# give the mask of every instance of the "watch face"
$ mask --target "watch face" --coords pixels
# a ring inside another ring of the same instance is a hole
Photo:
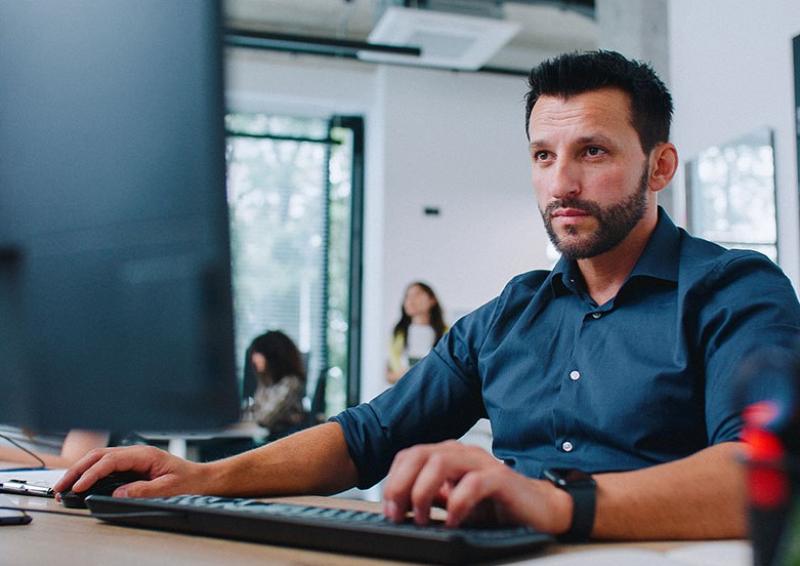
[[[562,487],[570,485],[574,485],[586,482],[589,483],[594,483],[595,481],[590,474],[577,469],[559,468],[549,468],[544,470],[544,474],[547,479]]]

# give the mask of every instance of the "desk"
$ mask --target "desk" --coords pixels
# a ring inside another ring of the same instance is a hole
[[[270,564],[283,565],[384,565],[408,563],[235,541],[115,526],[89,518],[31,513],[33,520],[29,525],[0,527],[0,562],[5,566],[52,564],[60,566],[84,566],[98,564],[112,564],[120,566],[171,566],[196,565],[221,566],[227,564],[262,566]],[[553,545],[537,557],[526,557],[516,564],[572,566],[583,564],[622,565],[645,563],[634,553],[648,551],[654,553],[646,563],[650,566],[661,566],[660,557],[663,553],[663,562],[677,566],[681,564],[741,566],[749,566],[746,544],[739,541],[717,543],[669,542],[568,545]],[[671,561],[666,552],[707,548],[709,544],[728,545],[720,557],[725,561]],[[375,510],[379,504],[338,498],[310,497],[293,497],[282,499],[303,503],[355,509]],[[66,509],[53,500],[35,497],[8,495],[19,506],[58,510],[77,515],[89,515],[87,510]],[[632,554],[625,563],[609,555],[603,561],[601,554],[580,556],[586,552],[615,552]],[[730,561],[731,551],[736,558]]]
[[[171,453],[182,458],[196,461],[198,459],[193,444],[199,441],[215,439],[251,439],[257,442],[264,441],[270,432],[253,421],[244,421],[219,429],[200,431],[178,431],[162,432],[152,431],[135,433],[139,436],[149,442],[162,442],[167,444],[167,450]]]

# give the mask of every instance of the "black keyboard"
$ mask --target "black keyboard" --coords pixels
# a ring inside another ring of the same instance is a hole
[[[421,562],[450,563],[464,563],[485,561],[534,552],[553,540],[551,536],[523,527],[485,528],[447,528],[441,522],[419,527],[411,522],[399,524],[392,523],[379,513],[245,499],[184,495],[165,498],[117,498],[93,495],[87,498],[86,502],[93,515],[104,521],[120,525],[180,532],[249,541]]]

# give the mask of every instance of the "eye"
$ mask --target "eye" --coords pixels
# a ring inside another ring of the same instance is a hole
[[[591,146],[585,149],[585,151],[588,156],[593,157],[597,157],[605,154],[606,152],[604,149],[596,146]]]
[[[549,156],[549,155],[548,151],[541,150],[533,152],[533,157],[534,161],[543,161],[547,160]]]

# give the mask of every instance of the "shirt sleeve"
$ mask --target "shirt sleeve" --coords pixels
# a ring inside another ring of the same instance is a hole
[[[392,387],[370,402],[347,410],[331,419],[342,427],[351,457],[359,473],[359,487],[363,489],[372,486],[385,476],[396,453],[415,444],[432,443],[461,436],[480,418],[485,416],[477,367],[477,353],[494,316],[497,298],[457,322],[449,332],[443,336],[431,353],[414,366]]]
[[[748,357],[767,347],[791,347],[800,331],[800,306],[791,283],[775,264],[763,255],[751,252],[736,252],[734,258],[720,266],[710,279],[707,289],[712,289],[700,311],[700,343],[705,345],[705,406],[707,433],[709,445],[739,439],[743,424],[738,396],[741,385],[738,378],[742,365]]]
[[[404,342],[402,334],[394,334],[390,344],[389,351],[388,368],[394,372],[400,372],[408,369],[403,359]]]

